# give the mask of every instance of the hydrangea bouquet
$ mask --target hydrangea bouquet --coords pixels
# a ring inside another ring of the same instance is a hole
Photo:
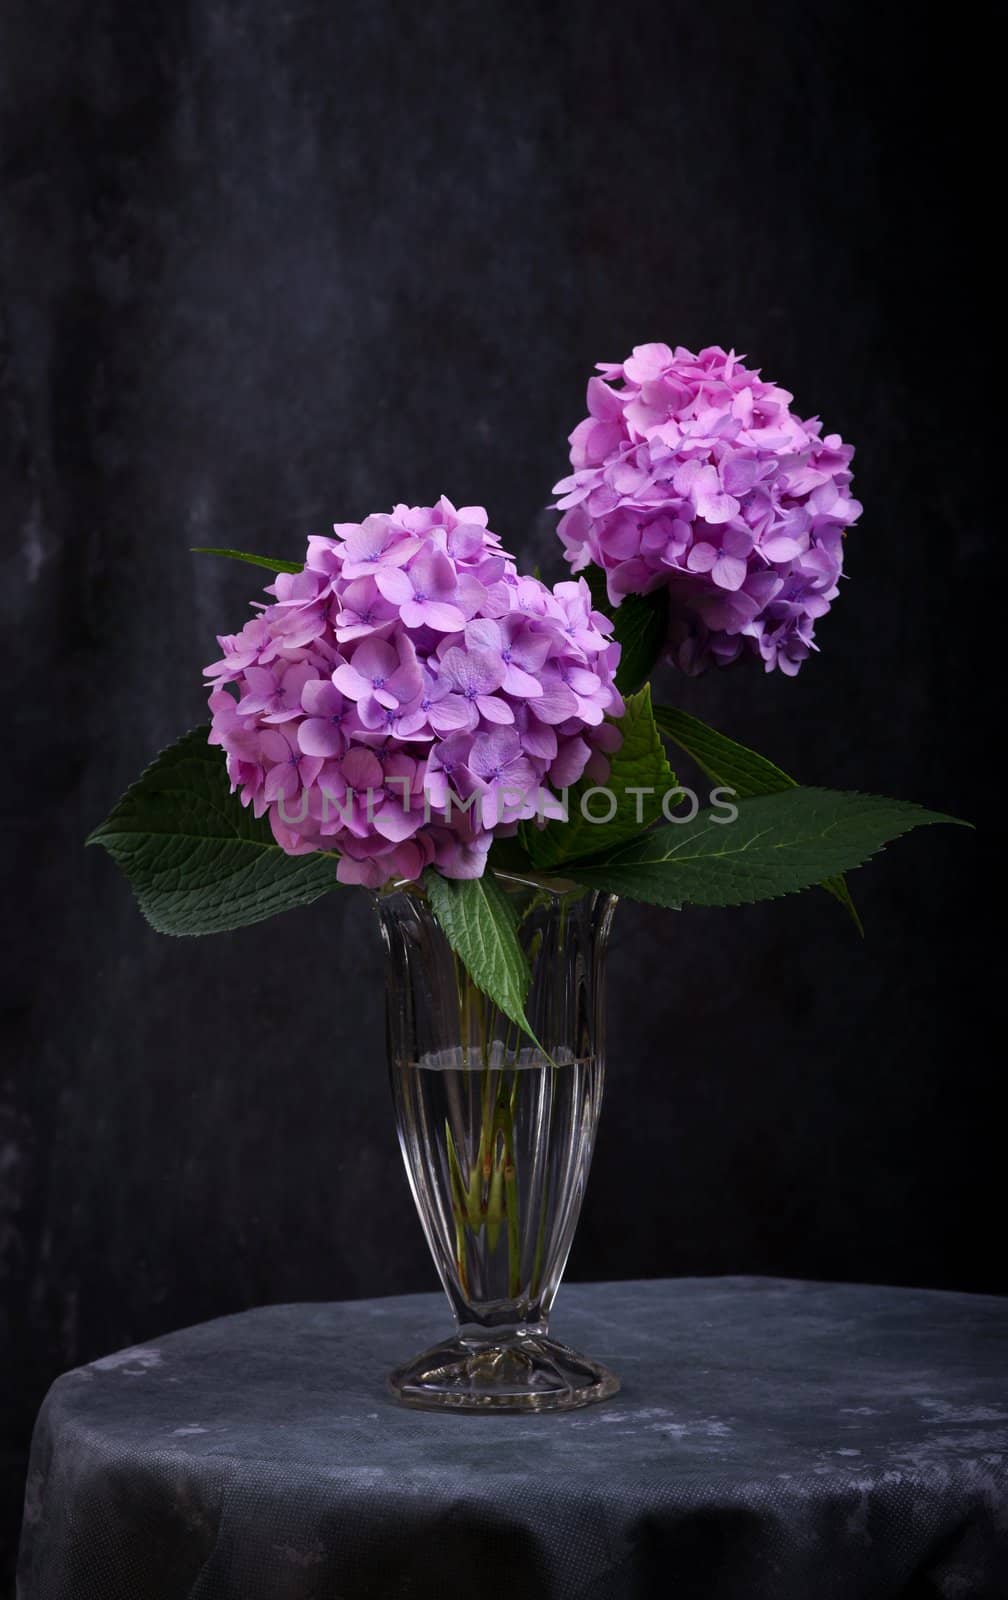
[[[815,648],[814,628],[838,594],[845,534],[862,512],[850,489],[852,448],[792,410],[792,396],[717,346],[699,352],[650,343],[588,381],[588,415],[570,435],[572,473],[557,484],[560,535],[574,577],[553,587],[520,572],[479,507],[398,507],[309,538],[303,562],[215,550],[277,574],[241,631],[220,637],[221,658],[207,668],[211,722],[164,751],[93,835],[124,866],[151,925],[173,935],[225,931],[313,900],[339,884],[422,884],[475,982],[508,1010],[521,1006],[522,969],[487,871],[555,878],[669,906],[739,904],[824,883],[854,911],[841,877],[901,831],[942,818],[911,804],[798,786],[775,766],[674,707],[652,707],[646,680],[662,658],[689,674],[748,658],[793,676]],[[662,738],[684,750],[733,802],[685,816]]]
[[[572,471],[556,485],[559,532],[572,575],[552,587],[520,571],[478,506],[400,506],[309,538],[303,561],[215,551],[271,570],[266,596],[208,669],[210,721],[162,753],[92,835],[123,867],[152,926],[171,935],[223,932],[311,901],[343,884],[362,884],[379,895],[392,973],[389,1038],[395,1060],[465,1070],[475,1050],[477,1086],[426,1103],[412,1082],[400,1084],[401,1139],[428,1236],[460,1323],[541,1333],[569,1246],[581,1188],[559,1205],[541,1162],[586,1163],[590,1150],[571,1133],[564,1155],[543,1156],[528,1131],[563,1122],[554,1082],[549,1117],[522,1113],[529,1065],[601,1069],[600,999],[589,989],[613,896],[672,906],[741,904],[822,885],[858,920],[844,877],[892,838],[919,824],[950,820],[906,802],[800,786],[774,765],[674,706],[652,706],[649,678],[662,659],[689,674],[748,660],[794,676],[816,648],[813,630],[838,595],[846,534],[862,511],[850,492],[852,448],[792,410],[792,397],[719,347],[693,352],[650,343],[588,382],[588,415],[570,435]],[[611,1391],[612,1376],[551,1344],[532,1363],[537,1379],[512,1378],[508,1404],[575,1404]],[[493,1382],[444,1350],[396,1383],[398,1394],[417,1403],[491,1403],[509,1369],[497,1340]],[[566,1124],[594,1131],[598,1082],[568,1074]],[[684,750],[715,786],[705,807],[675,783],[665,745]],[[414,1150],[416,1128],[446,1127],[438,1150]],[[417,955],[435,938],[450,966]],[[563,983],[536,973],[572,961]],[[431,999],[442,988],[458,1000],[446,1008]],[[569,1115],[580,1094],[591,1115]]]

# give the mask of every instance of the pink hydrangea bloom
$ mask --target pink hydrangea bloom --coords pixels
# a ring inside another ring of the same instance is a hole
[[[819,419],[801,420],[790,408],[793,397],[717,346],[699,352],[647,343],[621,364],[603,363],[588,385],[588,417],[570,434],[572,474],[557,484],[560,534],[575,573],[593,561],[606,572],[609,599],[616,607],[627,594],[644,594],[665,585],[670,595],[669,659],[691,674],[749,653],[793,676],[812,649],[814,625],[836,597],[843,564],[843,536],[862,511],[850,494],[852,449],[834,433],[823,437]]]
[[[613,681],[619,653],[583,579],[559,584],[553,589],[519,573],[478,506],[457,509],[443,498],[436,507],[407,508],[334,527],[334,537],[311,537],[303,570],[279,576],[267,590],[273,599],[236,635],[219,638],[223,657],[205,670],[211,684],[211,742],[224,748],[231,785],[259,817],[267,813],[276,841],[291,855],[322,849],[338,851],[340,879],[378,887],[391,880],[417,879],[429,864],[450,878],[479,877],[494,834],[563,814],[559,793],[586,773],[602,782],[620,735],[607,716],[620,716],[624,707]]]

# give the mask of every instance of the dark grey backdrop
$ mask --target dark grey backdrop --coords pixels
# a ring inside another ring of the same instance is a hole
[[[749,670],[668,685],[685,703],[810,781],[877,789],[978,817],[979,642],[996,623],[996,592],[983,587],[985,367],[969,242],[977,214],[962,188],[977,150],[951,105],[967,64],[918,14],[910,34],[893,8],[839,5],[549,4],[528,0],[243,4],[236,0],[36,0],[4,11],[2,310],[5,788],[10,880],[3,968],[12,1024],[0,1146],[4,1385],[13,1380],[4,1471],[7,1533],[16,1525],[24,1448],[41,1393],[60,1369],[169,1328],[264,1301],[393,1293],[432,1283],[393,1140],[383,1075],[379,954],[365,895],[356,891],[223,941],[176,943],[151,934],[108,858],[80,844],[147,757],[202,715],[200,670],[258,586],[252,571],[188,555],[201,542],[298,554],[306,532],[404,500],[482,501],[521,558],[553,560],[547,501],[591,364],[647,339],[733,343],[859,445],[857,487],[868,509],[850,541],[850,583],[798,682]],[[988,1063],[974,1026],[987,984],[972,905],[973,839],[937,829],[905,841],[852,883],[869,931],[864,945],[821,894],[727,915],[622,909],[612,962],[610,1091],[571,1277],[750,1271],[1005,1290],[1004,1255],[988,1251],[982,1221],[994,1205]]]

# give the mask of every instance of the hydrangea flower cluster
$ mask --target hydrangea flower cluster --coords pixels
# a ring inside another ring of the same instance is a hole
[[[558,529],[575,573],[592,561],[605,570],[611,603],[667,585],[670,592],[669,659],[689,673],[732,662],[745,650],[761,658],[765,667],[794,675],[813,648],[813,627],[836,597],[843,564],[843,535],[862,511],[850,494],[852,449],[833,433],[822,438],[819,419],[802,421],[790,408],[793,397],[717,346],[694,353],[656,343],[638,346],[623,364],[602,363],[588,385],[589,416],[570,434],[572,473],[554,487],[564,514]]]
[[[391,880],[415,879],[431,864],[448,878],[479,877],[495,833],[514,832],[519,821],[563,816],[559,793],[586,773],[603,782],[621,735],[607,718],[624,710],[613,680],[619,653],[583,579],[559,583],[552,591],[535,578],[520,575],[478,506],[457,509],[443,497],[435,508],[400,506],[356,524],[336,524],[333,537],[311,537],[303,570],[279,576],[266,592],[274,597],[238,634],[219,638],[224,656],[210,667],[211,743],[224,747],[231,784],[258,816],[267,814],[277,843],[291,855],[325,848],[338,851],[341,880],[379,887]]]

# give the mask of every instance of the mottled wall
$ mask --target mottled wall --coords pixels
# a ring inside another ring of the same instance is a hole
[[[957,45],[890,7],[536,3],[532,0],[260,4],[226,0],[41,0],[3,10],[3,218],[0,241],[2,499],[8,890],[3,973],[11,1010],[0,1141],[3,1380],[13,1386],[3,1462],[8,1531],[16,1524],[24,1449],[38,1400],[57,1371],[126,1342],[257,1302],[417,1290],[432,1280],[393,1141],[383,1073],[379,952],[365,897],[352,892],[222,941],[174,943],[148,931],[108,858],[80,844],[145,758],[201,716],[200,667],[214,655],[213,633],[240,624],[256,575],[187,554],[208,541],[295,554],[306,532],[404,500],[485,501],[495,526],[526,561],[554,561],[546,504],[591,364],[645,339],[734,343],[859,446],[857,487],[867,513],[850,542],[850,583],[799,681],[743,670],[667,688],[808,780],[877,789],[976,816],[977,642],[988,497],[980,472],[985,368],[970,261],[969,132],[948,111]],[[979,1221],[994,1206],[986,1058],[973,1027],[987,985],[972,930],[973,840],[938,830],[910,838],[852,882],[869,932],[864,945],[822,894],[726,915],[622,908],[612,965],[610,1089],[591,1190],[570,1273],[577,1277],[745,1271],[1008,1289]]]

